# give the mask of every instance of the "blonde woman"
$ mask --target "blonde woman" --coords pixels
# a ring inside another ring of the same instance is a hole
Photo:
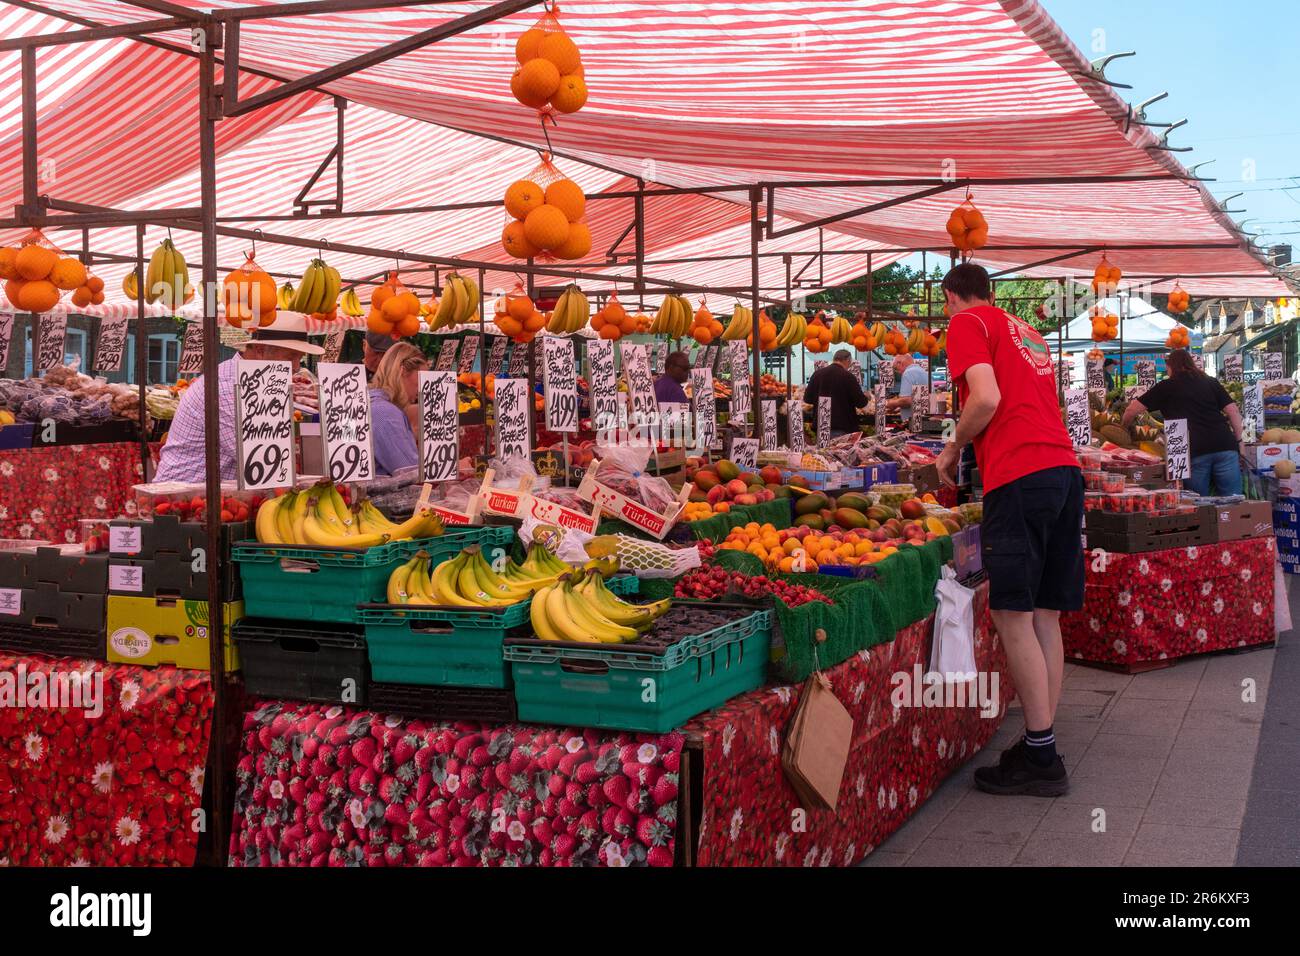
[[[385,476],[418,463],[418,450],[408,409],[418,408],[418,373],[431,367],[423,353],[409,342],[398,342],[387,349],[374,374],[370,389],[373,431],[373,442],[376,470],[379,475]]]

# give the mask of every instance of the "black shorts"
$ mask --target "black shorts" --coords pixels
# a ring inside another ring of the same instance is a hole
[[[1062,611],[1080,610],[1084,597],[1084,551],[1082,541],[1083,503],[1083,481],[1079,467],[1055,467],[1034,472],[996,488],[984,495],[981,529],[982,561],[990,582],[989,607],[994,610],[1029,611],[1038,608]]]

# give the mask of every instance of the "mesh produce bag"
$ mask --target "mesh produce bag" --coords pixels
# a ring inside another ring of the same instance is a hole
[[[545,261],[582,259],[591,249],[591,233],[585,222],[585,195],[582,189],[553,163],[549,155],[544,153],[540,161],[526,176],[512,184],[507,190],[503,206],[502,246],[514,258]]]
[[[586,543],[585,550],[590,557],[596,559],[614,555],[619,561],[621,570],[633,572],[640,578],[675,578],[700,565],[701,561],[697,547],[676,548],[619,534],[596,536]]]

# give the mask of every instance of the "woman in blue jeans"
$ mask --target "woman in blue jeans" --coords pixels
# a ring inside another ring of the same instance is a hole
[[[1170,351],[1166,361],[1169,376],[1129,404],[1123,416],[1123,423],[1126,428],[1135,418],[1147,411],[1159,412],[1165,420],[1186,419],[1191,457],[1191,476],[1187,485],[1198,494],[1209,495],[1212,484],[1217,495],[1237,495],[1242,493],[1242,476],[1239,461],[1242,421],[1239,409],[1220,382],[1198,369],[1186,349]]]

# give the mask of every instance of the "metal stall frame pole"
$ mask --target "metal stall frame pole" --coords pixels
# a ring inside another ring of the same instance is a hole
[[[872,269],[872,253],[867,253],[867,278],[865,298],[866,322],[870,325],[874,324],[872,309],[874,282],[874,277]],[[868,383],[874,387],[875,383],[879,381],[879,368],[873,368],[874,376],[868,376]],[[877,365],[880,360],[880,356],[876,355]],[[875,355],[875,350],[870,354]],[[883,343],[877,343],[879,347]]]
[[[226,736],[229,702],[225,677],[224,654],[226,644],[222,584],[223,579],[222,526],[219,519],[222,488],[220,428],[219,343],[216,291],[217,287],[216,178],[215,129],[221,113],[216,101],[215,50],[220,41],[220,26],[209,19],[200,26],[205,41],[199,58],[200,125],[199,131],[202,270],[203,294],[203,366],[205,437],[206,520],[208,563],[208,627],[210,651],[209,676],[214,695],[209,758],[213,771],[213,818],[211,825],[214,852],[223,867],[228,855],[227,829],[229,821],[226,762]]]
[[[143,277],[145,275],[143,263],[145,225],[141,223],[136,225],[136,258],[137,282],[135,346],[135,370],[139,399],[140,420],[142,481],[149,481],[149,462],[148,437],[144,430],[147,408],[146,400],[147,388],[147,339],[145,327],[145,299]]]
[[[1064,292],[1066,279],[1062,278],[1057,280],[1060,290],[1061,308],[1061,314],[1058,320],[1057,333],[1057,366],[1058,400],[1064,407],[1065,378],[1063,364],[1063,328],[1065,324],[1066,309]]]
[[[760,287],[760,270],[758,253],[761,225],[758,210],[762,187],[754,186],[750,191],[751,229],[750,243],[751,251],[752,310],[753,318],[751,333],[754,345],[751,397],[752,431],[746,427],[745,435],[757,434],[757,425],[761,420],[761,397],[760,393],[762,344],[760,331],[761,319],[761,307],[759,299]]]
[[[783,258],[785,267],[785,292],[787,313],[786,322],[794,312],[791,289],[792,281],[791,271],[792,267],[792,258],[791,254],[785,254]],[[787,347],[786,364],[786,399],[788,404],[792,396],[792,364],[793,344]]]
[[[484,429],[483,452],[484,457],[489,456],[490,442],[489,430],[487,426],[487,385],[486,380],[488,372],[487,364],[490,352],[488,348],[486,328],[486,295],[484,286],[486,281],[486,270],[481,267],[478,271],[479,299],[479,314],[478,318],[480,337],[479,343],[480,357],[480,398]]]
[[[645,312],[644,298],[645,292],[644,272],[645,258],[645,183],[643,179],[637,178],[637,189],[634,197],[635,287],[638,300],[638,312]]]

